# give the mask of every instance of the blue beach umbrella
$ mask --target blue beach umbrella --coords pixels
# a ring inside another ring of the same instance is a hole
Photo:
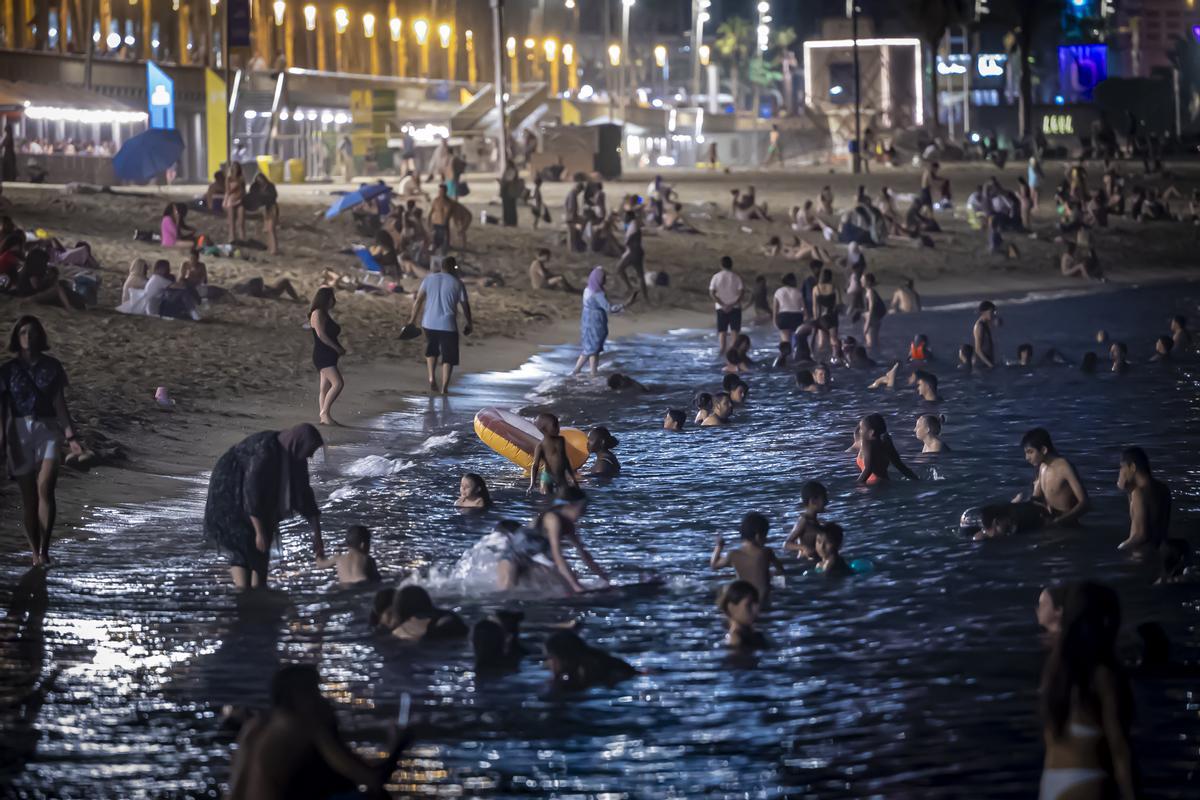
[[[112,160],[115,174],[122,179],[133,181],[146,181],[164,172],[179,162],[185,147],[180,133],[174,129],[150,129],[127,140]]]
[[[330,207],[324,215],[326,219],[330,219],[349,209],[372,200],[382,195],[392,193],[392,188],[382,183],[365,184],[358,190],[340,195]]]

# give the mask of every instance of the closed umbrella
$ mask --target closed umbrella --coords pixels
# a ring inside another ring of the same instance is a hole
[[[380,182],[380,183],[364,185],[358,190],[340,195],[325,213],[325,218],[330,219],[358,205],[373,200],[381,195],[391,193],[392,189],[388,186]]]
[[[174,129],[150,129],[127,140],[113,159],[114,173],[121,179],[133,181],[146,181],[163,173],[179,162],[185,148],[183,140],[179,132]]]

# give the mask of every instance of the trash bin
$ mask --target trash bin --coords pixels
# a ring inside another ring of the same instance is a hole
[[[256,157],[256,161],[259,171],[267,175],[268,179],[273,183],[281,183],[283,180],[283,163],[278,160],[273,156],[267,155],[261,155]]]
[[[304,183],[306,178],[305,168],[303,160],[298,158],[291,158],[286,161],[285,166],[285,180],[287,183],[298,184]]]

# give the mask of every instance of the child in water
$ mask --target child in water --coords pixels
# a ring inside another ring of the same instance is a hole
[[[801,487],[801,499],[804,507],[804,511],[794,526],[784,545],[785,551],[795,552],[798,558],[815,560],[819,557],[816,548],[816,535],[823,527],[818,515],[826,509],[828,502],[827,488],[817,481],[808,481]]]
[[[618,440],[612,436],[606,427],[598,426],[589,432],[587,440],[588,452],[596,456],[590,474],[599,477],[614,477],[620,472],[620,464],[615,455],[610,451],[618,445]]]
[[[486,509],[491,507],[492,503],[489,490],[483,478],[475,473],[466,473],[460,481],[460,494],[454,505],[462,509]]]
[[[945,417],[943,415],[923,414],[918,417],[914,429],[914,435],[923,445],[922,454],[949,452],[950,449],[941,438],[941,432]]]
[[[911,362],[925,362],[933,360],[933,355],[929,345],[928,337],[924,334],[917,334],[910,344],[908,360]]]
[[[764,606],[768,604],[770,591],[770,571],[773,567],[781,577],[785,574],[782,563],[771,549],[766,544],[769,525],[767,518],[759,512],[749,512],[743,519],[740,526],[741,547],[726,554],[724,550],[724,540],[719,534],[710,560],[710,568],[716,570],[732,566],[740,580],[746,581],[756,588]]]
[[[532,492],[536,482],[542,494],[551,494],[560,486],[578,486],[578,477],[568,457],[566,449],[566,441],[560,434],[559,418],[549,413],[541,413],[536,417],[535,426],[543,433],[543,438],[534,449],[530,475],[530,482],[527,492]]]
[[[685,428],[686,416],[684,411],[680,409],[669,409],[666,414],[663,426],[664,430],[681,431]]]
[[[697,413],[693,422],[698,425],[702,424],[705,420],[713,412],[713,396],[709,393],[703,392],[696,395],[695,404],[697,409]]]
[[[380,578],[374,558],[369,555],[371,534],[367,527],[359,525],[353,525],[348,528],[345,541],[347,548],[347,552],[328,558],[317,558],[317,568],[335,568],[339,584],[346,586],[369,582],[378,582]]]
[[[840,554],[844,536],[842,528],[835,523],[827,523],[818,531],[815,543],[819,561],[816,567],[816,571],[830,577],[841,577],[853,574],[853,570]]]
[[[718,607],[726,619],[728,627],[725,643],[732,648],[740,650],[758,649],[769,646],[766,637],[754,628],[760,609],[760,594],[750,582],[739,580],[731,583],[723,589],[718,600]]]
[[[747,401],[750,388],[748,384],[735,374],[726,374],[723,379],[723,390],[729,394],[731,402],[734,406],[744,405]]]

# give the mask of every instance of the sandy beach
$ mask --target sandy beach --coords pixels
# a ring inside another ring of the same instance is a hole
[[[244,298],[212,307],[200,324],[113,312],[131,259],[167,257],[178,270],[187,253],[133,240],[133,228],[155,229],[164,203],[201,194],[204,187],[118,189],[116,194],[69,194],[61,187],[8,184],[3,189],[14,221],[27,230],[42,229],[65,241],[87,240],[104,269],[98,308],[77,315],[0,297],[0,328],[7,332],[18,315],[34,312],[46,322],[55,352],[70,374],[69,400],[87,441],[118,449],[123,456],[86,474],[68,471],[60,485],[62,529],[67,533],[79,505],[154,499],[170,492],[170,477],[208,469],[221,451],[250,432],[316,418],[316,378],[310,362],[311,338],[303,328],[308,303]],[[709,324],[707,285],[721,255],[730,254],[743,277],[765,274],[773,291],[782,275],[803,265],[761,255],[760,248],[772,234],[790,240],[786,209],[816,196],[822,185],[831,185],[840,211],[861,181],[873,196],[883,184],[893,188],[903,209],[920,176],[913,168],[877,170],[862,178],[813,168],[784,172],[725,173],[681,172],[664,175],[679,194],[686,215],[705,235],[646,232],[647,268],[668,272],[672,286],[614,320],[613,335]],[[504,286],[470,288],[477,333],[465,341],[463,370],[472,371],[514,368],[539,347],[577,340],[578,295],[528,289],[527,268],[537,246],[553,250],[552,266],[581,286],[594,263],[615,267],[615,260],[565,252],[559,223],[533,230],[525,207],[516,230],[478,223],[481,209],[500,216],[494,179],[476,175],[467,204],[475,220],[462,261],[468,270],[500,274]],[[893,238],[887,247],[867,251],[885,299],[902,278],[912,277],[923,296],[1005,293],[1068,287],[1084,289],[1086,285],[1058,274],[1052,204],[1046,188],[1036,222],[1039,239],[1008,235],[1022,253],[1016,261],[985,254],[984,233],[969,229],[960,211],[969,191],[994,174],[1010,186],[1020,173],[1014,165],[1003,171],[976,165],[948,165],[942,171],[953,183],[957,213],[938,212],[943,231],[929,250]],[[336,316],[344,328],[346,388],[335,409],[347,427],[327,432],[331,443],[354,440],[365,421],[388,409],[399,393],[425,391],[422,342],[398,340],[411,303],[411,294],[369,295],[340,292]],[[325,267],[351,272],[356,261],[338,251],[359,240],[348,213],[328,222],[320,217],[337,186],[281,186],[281,255],[251,251],[250,259],[206,257],[211,282],[225,287],[252,276],[291,279],[305,298],[312,294]],[[1116,285],[1195,277],[1197,227],[1173,223],[1140,224],[1114,217],[1110,228],[1092,233],[1105,272]],[[729,216],[730,190],[750,184],[769,205],[775,221],[738,222]],[[611,205],[627,193],[644,193],[651,173],[605,184]],[[568,184],[547,184],[543,193],[557,223]],[[221,241],[225,220],[196,213],[188,221]],[[1200,177],[1200,168],[1172,167],[1181,190]],[[152,401],[157,386],[167,386],[177,405],[166,411]],[[1047,187],[1058,180],[1063,164],[1047,164]],[[249,220],[249,236],[261,237],[260,223]],[[5,491],[0,506],[11,510],[14,497]],[[1172,181],[1152,180],[1144,184],[1163,187]]]

